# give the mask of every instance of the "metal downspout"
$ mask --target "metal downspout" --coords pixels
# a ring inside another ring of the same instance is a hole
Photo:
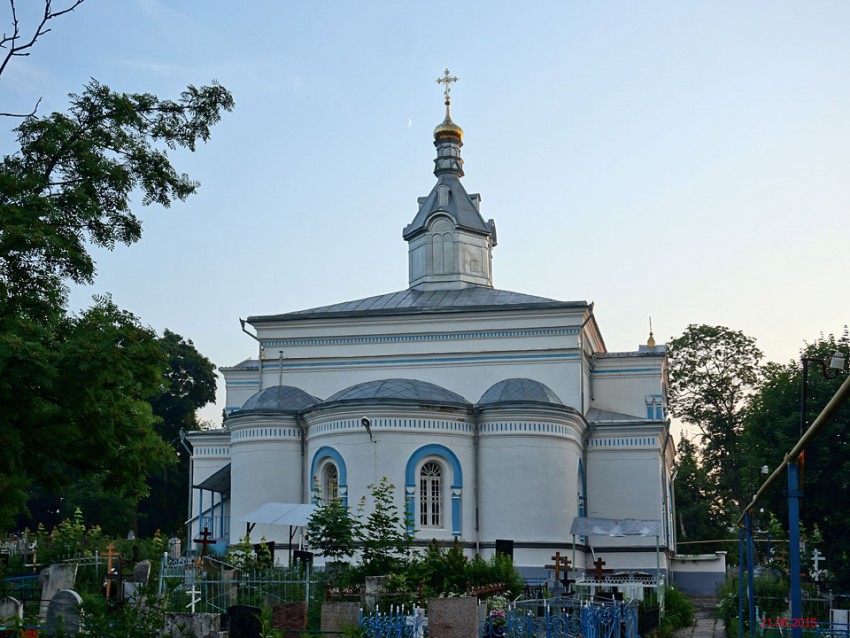
[[[246,325],[246,321],[240,318],[241,329],[246,334],[258,342],[258,356],[259,378],[259,384],[258,391],[262,391],[263,387],[263,357],[264,349],[262,341],[255,335],[246,330],[245,325]]]
[[[480,468],[480,437],[479,424],[480,412],[478,407],[473,407],[474,445],[474,488],[473,492],[475,524],[475,550],[476,556],[480,557],[480,533],[479,510]]]

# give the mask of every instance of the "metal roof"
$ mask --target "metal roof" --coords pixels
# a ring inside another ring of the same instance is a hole
[[[494,227],[483,220],[472,198],[480,199],[479,195],[470,196],[457,176],[449,174],[443,174],[438,177],[437,183],[422,203],[413,221],[403,231],[403,238],[407,240],[424,231],[428,220],[435,213],[446,213],[454,219],[457,226],[486,235],[491,235],[495,238]],[[441,206],[438,202],[438,190],[441,185],[448,188],[448,195],[447,202]]]
[[[391,378],[360,383],[340,391],[329,398],[326,403],[345,401],[370,400],[386,399],[391,400],[408,400],[425,403],[470,404],[467,400],[462,396],[435,384],[415,379],[397,378]]]
[[[497,382],[484,393],[479,401],[479,405],[513,402],[554,404],[560,406],[564,406],[564,404],[554,391],[544,384],[538,381],[526,378],[512,378]]]
[[[587,301],[577,301],[567,302],[481,286],[475,286],[460,289],[424,291],[409,289],[361,299],[276,315],[253,316],[248,318],[248,322],[252,324],[268,322],[289,321],[311,318],[325,318],[370,315],[387,315],[446,312],[508,310],[531,308],[587,308]]]
[[[254,523],[283,526],[305,526],[316,509],[316,505],[312,504],[267,502],[262,506],[239,519],[239,522]]]
[[[261,390],[248,399],[239,411],[230,416],[242,413],[248,412],[291,411],[300,411],[321,402],[320,398],[314,396],[294,386],[276,385]]]
[[[575,517],[569,533],[576,536],[603,536],[614,537],[637,536],[660,536],[660,520],[626,519],[591,518],[581,517]]]
[[[195,488],[224,494],[230,492],[231,480],[231,465],[228,464],[200,483],[193,486]]]

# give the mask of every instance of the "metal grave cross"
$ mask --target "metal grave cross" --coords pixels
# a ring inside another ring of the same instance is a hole
[[[195,614],[195,608],[197,603],[200,602],[200,597],[201,591],[193,587],[193,588],[186,593],[190,595],[190,602],[186,606],[187,608],[191,608],[191,613]],[[196,595],[198,596],[196,599]]]
[[[595,569],[591,571],[597,581],[601,582],[605,573],[610,573],[614,571],[610,569],[603,569],[603,566],[606,564],[601,557],[594,561]]]
[[[449,71],[446,67],[443,77],[437,79],[436,82],[439,84],[445,84],[444,92],[446,104],[449,104],[450,100],[450,84],[459,80],[456,76],[451,76]]]
[[[106,599],[110,597],[112,579],[114,581],[114,575],[112,575],[113,559],[120,556],[120,554],[114,552],[114,543],[109,543],[103,555],[107,557],[106,595]]]
[[[206,526],[203,530],[200,534],[201,538],[199,539],[194,539],[194,542],[202,545],[201,555],[204,556],[207,554],[207,546],[212,544],[216,544],[218,541],[210,539],[211,533]]]
[[[813,579],[815,582],[819,582],[820,570],[820,562],[825,560],[825,556],[820,553],[819,549],[816,548],[812,555],[813,567],[814,565],[813,574]]]
[[[555,573],[555,581],[561,581],[560,577],[561,571],[568,572],[570,565],[568,557],[562,557],[559,551],[556,551],[555,555],[550,558],[554,561],[554,564],[550,564],[544,565],[544,568],[549,569],[554,569]]]

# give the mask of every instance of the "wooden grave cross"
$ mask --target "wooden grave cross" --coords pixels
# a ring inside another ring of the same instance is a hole
[[[556,551],[555,555],[550,558],[554,561],[554,564],[550,564],[544,565],[544,568],[549,569],[554,569],[555,573],[555,581],[560,583],[560,576],[562,569],[566,574],[569,570],[570,564],[568,557],[562,557],[559,551]]]
[[[614,571],[610,569],[603,569],[603,566],[606,564],[601,557],[594,561],[595,569],[591,571],[598,582],[602,582],[603,577],[605,573],[610,573]]]
[[[199,539],[194,539],[194,542],[202,545],[201,555],[204,556],[207,554],[207,546],[212,544],[216,544],[218,541],[210,539],[211,533],[206,526],[203,530],[200,534],[201,538]]]
[[[106,551],[103,555],[107,557],[106,593],[106,598],[109,600],[112,580],[116,577],[112,574],[113,558],[120,556],[120,554],[114,552],[114,543],[108,543]]]

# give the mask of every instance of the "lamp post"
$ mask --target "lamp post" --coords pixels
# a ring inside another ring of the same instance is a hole
[[[804,461],[804,450],[798,461],[788,463],[789,541],[789,553],[791,589],[791,619],[798,619],[802,618],[800,540],[799,529],[799,504],[803,494],[801,482],[800,466]],[[800,438],[807,428],[807,392],[809,363],[819,364],[825,378],[834,379],[840,371],[844,369],[845,361],[843,353],[835,352],[828,363],[825,359],[802,357],[803,370],[800,415]],[[792,638],[802,638],[802,629],[799,622],[792,622]]]

